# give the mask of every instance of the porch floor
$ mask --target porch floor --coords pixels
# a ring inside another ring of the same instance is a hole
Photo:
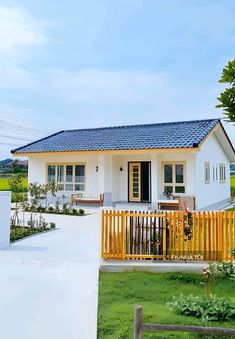
[[[119,210],[135,210],[142,211],[151,210],[151,203],[138,203],[128,202],[122,201],[124,202],[113,202],[112,204],[112,208]]]

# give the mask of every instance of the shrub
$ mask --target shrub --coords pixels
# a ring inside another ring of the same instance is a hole
[[[167,304],[169,307],[177,312],[177,313],[188,316],[193,316],[199,318],[204,321],[226,321],[231,319],[235,319],[235,304],[229,301],[227,301],[222,298],[217,298],[216,296],[212,296],[209,300],[202,298],[196,297],[192,295],[186,296],[182,295],[179,297],[174,297],[172,302]]]
[[[78,215],[79,211],[78,213],[77,209],[73,208],[71,211],[72,214],[74,215]]]
[[[228,277],[228,278],[232,277],[235,273],[235,269],[232,262],[226,261],[225,261],[220,263],[221,262],[211,263],[209,265],[209,269],[211,273],[214,278],[219,277]]]
[[[53,213],[55,211],[53,207],[51,206],[50,207],[49,206],[47,210],[49,213]]]
[[[56,227],[56,223],[52,222],[49,223],[51,229],[54,229]]]
[[[36,211],[41,213],[45,212],[46,209],[44,209],[46,208],[40,205],[36,208]]]
[[[83,209],[79,209],[78,211],[80,216],[83,216],[85,212]]]

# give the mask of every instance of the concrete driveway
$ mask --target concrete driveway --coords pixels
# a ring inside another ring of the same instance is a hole
[[[98,275],[100,248],[100,213],[82,217],[46,215],[47,221],[55,221],[60,229],[43,234],[34,236],[22,241],[17,242],[0,252],[0,324],[1,338],[8,339],[96,339],[97,327]]]

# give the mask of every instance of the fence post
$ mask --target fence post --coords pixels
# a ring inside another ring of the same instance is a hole
[[[219,244],[218,248],[219,252],[219,261],[222,261],[223,259],[223,212],[217,212],[219,215],[219,232],[218,230],[219,238]]]
[[[104,210],[102,210],[101,228],[101,258],[104,259],[105,254],[104,254],[106,251],[106,249],[104,249],[104,226],[105,228],[104,221]]]
[[[166,243],[167,239],[166,235],[167,231],[166,214],[166,212],[163,212],[163,258],[166,259],[167,257],[167,245]]]
[[[10,239],[10,227],[11,207],[11,192],[7,191],[3,191],[1,192],[0,193],[0,249],[4,249],[5,248],[9,245]]]
[[[122,246],[121,250],[122,254],[122,260],[126,259],[125,258],[125,247],[126,249],[125,242],[125,234],[126,230],[125,219],[125,211],[122,211],[121,214],[122,214],[121,218],[121,222],[122,238]]]
[[[142,339],[142,327],[143,323],[142,314],[142,306],[138,305],[136,305],[134,311],[134,339]]]

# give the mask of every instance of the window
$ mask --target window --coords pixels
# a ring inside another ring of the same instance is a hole
[[[210,164],[209,162],[205,162],[204,165],[204,174],[205,184],[209,184],[210,182]]]
[[[84,191],[85,189],[85,165],[83,164],[51,164],[47,165],[47,181],[50,182],[55,181],[58,185],[59,189],[67,191]]]
[[[226,168],[225,164],[219,164],[219,179],[220,183],[222,183],[226,181]]]
[[[56,169],[55,165],[49,165],[48,168],[48,182],[56,181],[55,180],[55,169]]]
[[[185,193],[185,164],[178,162],[180,163],[164,163],[163,166],[163,172],[164,192],[167,193]]]

